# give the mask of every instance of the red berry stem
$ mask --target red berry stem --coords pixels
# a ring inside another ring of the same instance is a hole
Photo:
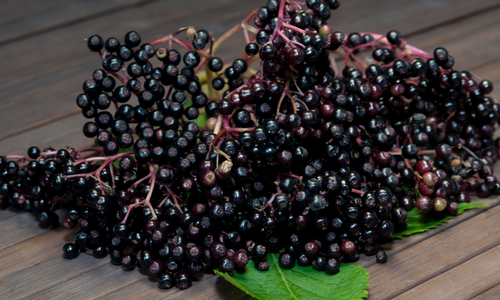
[[[154,190],[156,180],[156,176],[154,168],[154,164],[149,164],[150,176],[151,177],[150,182],[150,188],[145,200],[146,204],[150,209],[154,220],[158,219],[157,218],[155,211],[151,204],[151,197]]]
[[[128,190],[129,191],[134,188],[138,185],[145,180],[150,178],[152,177],[152,173],[151,173],[146,176],[145,176],[137,181],[133,184],[131,186]]]
[[[365,193],[365,192],[355,189],[351,189],[351,192],[361,195],[364,195]]]
[[[8,160],[13,160],[11,159],[22,161],[20,162],[25,161],[30,161],[34,160],[32,159],[31,158],[20,155],[5,155],[7,156],[3,156]]]
[[[454,115],[455,115],[456,111],[453,111],[446,119],[443,125],[442,134],[443,139],[445,136],[446,138],[446,130],[448,122],[449,122]]]
[[[472,156],[477,159],[480,159],[475,153],[461,143],[460,142],[457,146],[458,149],[463,149],[467,152]]]

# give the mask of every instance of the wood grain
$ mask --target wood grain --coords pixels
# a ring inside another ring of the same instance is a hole
[[[454,226],[403,251],[395,253],[386,264],[376,264],[367,268],[370,274],[370,282],[369,295],[377,299],[390,299],[395,297],[452,268],[474,257],[495,247],[500,244],[500,227],[495,225],[500,221],[500,206],[497,206],[474,217],[467,221]]]
[[[51,231],[47,231],[43,234],[37,236],[27,241],[20,242],[13,247],[10,247],[2,251],[3,255],[0,257],[0,261],[2,264],[2,272],[0,275],[1,280],[12,280],[12,274],[19,272],[33,266],[39,262],[50,259],[54,257],[61,257],[61,251],[54,251],[55,245],[61,245],[73,239],[74,235],[67,231],[61,227]],[[15,256],[17,259],[10,259]],[[32,226],[37,224],[29,224]]]
[[[414,299],[417,297],[428,299],[442,299],[446,298],[453,299],[470,299],[477,295],[482,293],[482,291],[486,291],[500,283],[500,275],[498,271],[500,268],[500,261],[497,256],[500,250],[500,246],[497,246],[485,252],[480,254],[450,270],[437,276],[414,288],[402,294],[395,298],[400,300],[405,299]],[[473,289],[463,289],[462,286],[473,286]]]
[[[182,26],[193,26],[209,30],[217,37],[240,20],[253,8],[253,4],[240,0],[235,1],[233,6],[215,2],[202,5],[193,5],[198,1],[189,0],[185,1],[162,1],[112,14],[93,20],[62,28],[36,36],[28,40],[23,40],[1,48],[2,54],[11,59],[0,61],[0,77],[5,79],[0,82],[0,101],[3,108],[0,112],[0,116],[5,122],[0,133],[0,139],[36,122],[75,110],[75,100],[77,95],[81,93],[81,87],[85,79],[90,78],[94,69],[102,68],[97,54],[89,52],[83,40],[93,34],[100,33],[104,38],[115,36],[122,40],[125,33],[133,29],[140,33],[143,41],[152,41],[175,31]],[[234,58],[242,51],[235,46],[243,41],[243,35],[239,34],[234,39],[230,39],[226,48],[221,49],[219,55],[225,59]],[[27,55],[18,49],[29,49],[32,45],[36,45],[37,55]],[[219,14],[206,14],[207,5],[211,6]],[[147,15],[148,22],[142,22]],[[22,110],[16,109],[23,106]]]
[[[472,298],[470,299],[477,300],[481,300],[496,299],[500,299],[500,284],[495,286],[487,290]]]
[[[204,27],[217,37],[240,20],[250,10],[257,6],[253,1],[236,0],[231,2],[186,0],[152,1],[118,0],[95,6],[81,4],[87,2],[76,0],[45,2],[27,0],[25,9],[19,10],[17,1],[3,1],[0,13],[0,53],[5,59],[0,60],[0,152],[24,154],[30,145],[61,147],[69,145],[78,147],[91,144],[80,132],[85,121],[79,113],[71,114],[75,107],[74,100],[83,82],[99,64],[98,59],[87,50],[82,40],[94,33],[121,38],[126,31],[134,29],[140,32],[144,40],[152,40],[186,25]],[[109,257],[99,260],[84,254],[74,260],[63,260],[60,247],[66,242],[73,240],[75,230],[58,229],[51,231],[41,230],[30,214],[0,211],[0,298],[13,299],[116,299],[120,298],[217,299],[247,299],[251,298],[218,276],[206,274],[188,290],[159,290],[154,282],[137,270],[125,272],[109,263]],[[422,234],[384,244],[382,248],[388,251],[391,260],[385,265],[376,264],[373,257],[363,257],[356,263],[369,269],[371,280],[369,299],[387,299],[398,296],[402,299],[463,299],[473,297],[477,299],[500,299],[500,281],[495,272],[499,266],[495,255],[500,248],[500,231],[499,227],[500,197],[480,201],[491,204],[489,209],[475,209],[449,221],[445,225]],[[459,69],[468,69],[500,86],[500,35],[499,2],[492,0],[470,1],[459,0],[419,1],[408,0],[386,1],[353,0],[343,1],[341,10],[333,11],[330,23],[336,29],[344,32],[363,31],[385,32],[395,28],[403,33],[410,43],[429,51],[439,45],[445,46],[455,58]],[[218,54],[226,59],[235,58],[241,51],[242,35],[238,35]]]
[[[36,223],[31,221],[35,218],[29,213],[12,213],[7,215],[3,210],[0,215],[0,227],[3,231],[2,236],[2,242],[0,245],[0,252],[10,247],[14,246],[38,236],[47,232],[47,230],[39,227]]]
[[[469,69],[493,62],[500,58],[500,54],[497,50],[500,45],[500,18],[495,17],[500,14],[500,6],[483,13],[470,18],[458,20],[450,24],[436,27],[432,31],[419,34],[408,38],[408,43],[416,46],[430,53],[438,46],[442,46],[449,50],[449,53],[456,59],[455,68],[460,70],[465,69]]]
[[[75,0],[38,1],[23,1],[22,5],[19,1],[3,1],[0,16],[0,46],[6,45],[22,39],[26,39],[33,36],[62,27],[81,22],[100,16],[116,12],[132,7],[136,7],[145,0],[115,0],[107,1],[91,0],[87,1]]]
[[[404,0],[396,1],[382,1],[374,3],[373,1],[360,2],[354,1],[344,1],[339,9],[338,13],[332,11],[332,20],[329,22],[335,30],[339,30],[345,33],[349,33],[359,31],[370,31],[384,34],[391,30],[395,29],[401,32],[404,36],[408,37],[414,34],[429,32],[445,24],[452,23],[461,20],[465,20],[476,15],[480,15],[499,6],[499,2],[494,0],[482,1],[456,1],[452,0],[422,1]]]
[[[201,2],[190,0],[176,0],[155,2],[112,13],[86,21],[59,28],[1,47],[2,54],[10,60],[0,60],[0,78],[4,78],[0,83],[0,100],[4,109],[0,111],[0,119],[5,120],[0,136],[0,140],[33,124],[54,116],[66,113],[75,109],[74,100],[79,91],[84,80],[90,77],[92,70],[101,67],[95,55],[90,54],[82,41],[92,34],[99,33],[104,37],[115,36],[121,39],[125,32],[133,28],[142,35],[144,41],[150,41],[174,31],[181,26],[193,25],[199,28],[204,27],[218,37],[224,30],[233,26],[255,6],[251,1],[237,0],[228,5],[224,2]],[[408,35],[435,27],[437,21],[446,22],[460,19],[464,16],[496,7],[495,1],[485,0],[471,2],[442,0],[438,1],[383,1],[378,6],[367,0],[345,1],[340,11],[333,11],[331,23],[333,27],[346,33],[369,30],[383,33],[395,28]],[[242,34],[236,39],[231,39],[226,47],[218,53],[223,58],[235,58],[241,51]],[[28,55],[18,49],[28,49],[33,45],[37,45],[36,50],[37,55]],[[20,106],[27,108],[22,110],[16,108]],[[147,22],[143,21],[147,15]]]

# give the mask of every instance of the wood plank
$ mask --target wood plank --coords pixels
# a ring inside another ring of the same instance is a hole
[[[0,223],[16,217],[19,215],[19,210],[8,207],[9,208],[0,210]]]
[[[47,249],[39,250],[45,253],[52,252],[51,258],[40,258],[23,262],[23,268],[14,272],[9,272],[10,268],[7,266],[6,276],[11,280],[0,280],[0,292],[4,292],[13,297],[30,297],[39,294],[46,296],[69,296],[79,298],[83,296],[100,295],[104,290],[109,292],[103,296],[137,295],[157,297],[166,295],[164,291],[155,288],[156,283],[149,282],[147,277],[136,270],[129,272],[123,272],[120,267],[110,265],[108,258],[97,260],[87,255],[82,254],[79,258],[70,261],[62,259],[59,250],[63,242],[55,242],[47,238],[43,238],[44,245]],[[206,275],[203,281],[194,282],[193,288],[183,291],[180,295],[193,297],[197,299],[211,299],[218,298],[219,293],[231,293],[230,299],[236,297],[244,299],[248,296],[221,278],[217,279]],[[440,228],[409,238],[395,241],[384,247],[391,256],[431,236],[438,235],[456,223],[469,219],[474,215],[478,214],[482,210],[474,210],[452,220]],[[367,267],[374,264],[374,257],[363,257],[357,264]],[[29,291],[24,290],[17,286],[16,281],[21,285],[31,281],[35,283]],[[53,276],[46,278],[39,278],[47,267]],[[48,267],[55,264],[59,265],[61,269]],[[200,289],[204,291],[203,298],[200,298]],[[54,279],[61,277],[67,278],[63,281]],[[90,290],[83,288],[86,286],[93,286]],[[497,198],[489,202],[500,202]],[[2,253],[9,257],[8,251]],[[179,290],[171,289],[172,293]],[[372,277],[375,272],[370,272]],[[25,249],[22,245],[20,249]],[[11,252],[16,252],[12,248]],[[0,263],[4,262],[0,258]]]
[[[19,9],[19,2],[14,0],[3,0],[2,3],[2,9],[0,12],[0,25],[6,24],[6,23],[21,19],[25,19],[35,15],[43,13],[44,11],[53,9],[59,6],[64,5],[65,1],[61,1],[55,0],[48,3],[44,3],[40,1],[25,1],[26,6],[24,4],[23,9]],[[67,1],[68,3],[71,1]]]
[[[500,6],[483,14],[478,15],[472,18],[463,20],[459,20],[451,24],[437,27],[430,32],[425,32],[411,37],[407,39],[408,43],[416,46],[430,53],[438,46],[442,46],[449,50],[449,52],[455,59],[455,69],[461,70],[468,69],[487,64],[500,58],[500,53],[496,50],[500,45],[500,18],[498,18],[500,11]]]
[[[398,296],[394,299],[441,299],[445,298],[452,299],[469,299],[477,295],[482,291],[486,291],[500,283],[500,275],[498,271],[500,268],[500,261],[497,256],[500,250],[500,245],[489,250],[444,273],[440,274],[434,278]],[[473,288],[462,288],[468,286]],[[451,252],[449,254],[453,255],[455,253]]]
[[[106,17],[100,21],[91,21],[61,29],[17,43],[1,50],[6,55],[12,55],[10,62],[4,60],[0,61],[0,69],[17,76],[9,76],[5,73],[0,76],[7,76],[10,80],[0,82],[0,101],[3,108],[0,112],[0,118],[7,118],[0,134],[0,139],[34,123],[75,110],[75,98],[80,93],[83,81],[91,76],[94,69],[101,68],[100,62],[96,54],[90,53],[82,40],[97,31],[105,37],[114,36],[121,37],[133,27],[141,34],[144,41],[151,41],[176,30],[183,25],[193,25],[199,28],[203,27],[213,31],[217,35],[235,25],[253,5],[240,0],[238,4],[246,4],[235,11],[236,6],[228,6],[223,3],[213,4],[213,9],[220,11],[221,15],[205,14],[207,7],[202,5],[194,5],[194,0],[187,1],[174,1],[153,3],[142,9],[142,15],[138,18],[141,8]],[[233,46],[243,41],[243,34],[238,34],[237,38],[228,40],[228,47],[220,51],[221,58],[236,57],[241,51]],[[21,58],[18,47],[29,47],[34,44],[38,45],[37,55]],[[145,24],[142,20],[144,15],[149,12],[153,12]],[[171,15],[169,23],[165,24],[165,15]],[[113,26],[106,26],[112,22]],[[81,31],[81,35],[74,34]]]
[[[170,296],[180,291],[174,288],[167,291],[161,291],[156,287],[156,283],[149,281],[147,276],[142,275],[136,270],[125,272],[119,266],[115,266],[109,263],[109,257],[104,264],[103,262],[97,267],[77,277],[72,278],[59,285],[54,286],[42,291],[43,297],[48,297],[52,299],[94,299],[100,296],[104,293],[109,294],[118,299],[123,295],[127,298],[133,295],[140,295],[146,299],[161,296],[163,297]],[[126,291],[117,288],[113,285],[109,285],[110,282],[128,282]],[[80,257],[74,260],[84,259],[87,260],[96,260],[90,257]],[[130,286],[132,289],[128,290]]]
[[[168,297],[168,299],[192,299],[196,300],[209,299],[229,299],[233,300],[256,299],[238,289],[220,276],[210,276],[198,282],[193,282],[193,287],[182,291],[175,288],[166,291],[160,290],[156,287],[156,283],[151,282],[147,282],[147,279],[144,275],[142,280],[133,281],[129,284],[121,286],[105,293],[101,294],[97,299],[108,299],[112,297],[121,298],[132,294],[147,298]]]
[[[78,115],[74,115],[70,117],[61,119],[21,133],[12,136],[0,142],[2,155],[13,154],[26,155],[26,152],[30,146],[36,145],[43,149],[49,146],[59,149],[69,146],[79,148],[93,144],[92,140],[85,137],[82,133],[83,126],[87,121],[79,112]]]
[[[199,5],[193,5],[194,1],[181,1],[180,0],[148,4],[142,7],[52,31],[25,41],[19,41],[1,51],[11,59],[0,61],[0,77],[6,78],[0,82],[0,98],[5,109],[0,112],[0,116],[5,122],[0,138],[7,136],[42,120],[74,110],[74,99],[81,89],[81,83],[90,76],[93,69],[100,67],[98,61],[88,51],[81,41],[89,35],[97,32],[105,36],[121,36],[133,27],[143,35],[143,40],[153,40],[184,25],[193,25],[213,30],[218,37],[223,30],[231,27],[256,5],[251,2],[237,0],[228,5],[224,3],[210,3],[210,7]],[[332,24],[335,28],[348,32],[370,29],[374,31],[384,32],[395,27],[407,34],[435,25],[437,19],[443,22],[456,19],[466,14],[492,7],[495,1],[487,0],[474,2],[466,1],[438,1],[436,5],[426,1],[401,1],[396,12],[393,2],[385,1],[377,5],[365,0],[344,3],[340,11],[333,11]],[[221,56],[230,56],[234,57],[240,53],[242,47],[230,47],[237,44],[229,44],[229,50],[220,52]],[[26,55],[18,50],[37,44],[37,55]],[[207,10],[217,11],[217,14],[206,14]],[[441,18],[431,18],[435,14],[439,14]],[[147,22],[141,21],[147,13]],[[418,13],[430,10],[433,13]],[[165,15],[171,16],[166,22]],[[17,109],[27,107],[26,111]],[[114,24],[109,27],[103,24]]]
[[[10,247],[12,247],[48,232],[50,230],[40,228],[37,221],[32,213],[22,212],[9,207],[7,210],[0,210],[0,228],[2,228],[2,236],[0,246],[0,252]],[[61,209],[56,211],[59,217],[60,225],[61,227],[66,211]],[[72,231],[68,231],[64,234],[68,234],[71,232],[76,233]],[[69,238],[72,240],[73,236]]]
[[[500,72],[498,71],[500,66],[500,59],[496,59],[496,60],[491,61],[480,66],[474,69],[475,74],[482,78],[490,80],[494,85],[493,95],[494,94],[499,95],[497,94],[500,90]],[[498,98],[497,101],[498,103]]]
[[[496,207],[500,207],[500,197],[494,197],[496,198],[484,199],[474,199],[474,202],[481,203],[485,203],[490,206],[487,208],[479,208],[470,210],[454,218],[447,221],[442,225],[425,232],[409,236],[402,239],[395,239],[380,245],[380,249],[386,251],[390,259],[397,254],[411,248],[432,237],[439,236],[450,229],[464,223],[470,222],[475,218],[484,213],[488,209],[492,209]],[[374,256],[368,256],[362,255],[359,261],[355,263],[366,268],[377,265],[377,263]]]
[[[370,274],[369,296],[375,299],[391,299],[438,275],[500,244],[500,227],[496,226],[500,220],[500,206],[497,206],[447,230],[420,242],[412,247],[390,255],[389,261],[385,264],[376,264],[366,268]]]
[[[211,299],[229,296],[233,299],[248,299],[248,295],[242,292],[223,279],[221,280],[212,274],[206,274],[193,282],[195,288],[182,292],[175,288],[166,291],[158,289],[155,282],[151,281],[137,270],[126,272],[122,271],[120,267],[109,264],[109,256],[101,260],[95,259],[91,255],[81,254],[78,258],[71,260],[63,259],[60,250],[62,244],[72,239],[75,230],[67,231],[63,233],[58,230],[47,232],[24,243],[19,243],[15,246],[2,251],[2,272],[0,276],[0,293],[11,299],[41,298],[62,299],[87,299],[100,296],[109,297],[119,298],[121,296],[134,295],[145,297],[173,296],[178,293],[182,296],[190,296],[194,299]],[[17,255],[15,260],[10,259],[19,251],[23,255]],[[36,226],[34,222],[27,222],[29,226]],[[21,288],[29,283],[30,289]],[[207,292],[199,293],[200,289]]]
[[[32,214],[23,212],[22,213],[6,212],[2,211],[0,215],[0,228],[2,228],[2,237],[0,245],[0,252],[8,248],[30,239],[41,235],[48,231],[39,227]]]
[[[473,300],[481,300],[496,299],[500,299],[500,284],[491,288],[472,298],[470,299]]]
[[[193,25],[197,28],[205,28],[213,33],[217,37],[236,24],[255,7],[242,0],[235,1],[231,6],[220,3],[209,3],[202,5],[192,5],[198,2],[191,0],[183,1],[178,0],[167,2],[151,3],[145,6],[98,18],[81,24],[77,24],[35,37],[27,41],[20,41],[9,47],[5,47],[1,50],[6,54],[12,55],[10,60],[1,62],[2,69],[0,74],[4,75],[19,71],[21,76],[12,76],[6,80],[0,82],[0,90],[15,84],[28,82],[35,78],[42,79],[47,75],[52,74],[56,71],[66,70],[76,65],[82,65],[93,62],[90,66],[86,66],[86,74],[79,74],[82,82],[92,74],[93,68],[101,68],[100,62],[96,54],[90,53],[83,40],[89,36],[98,33],[104,38],[115,36],[122,40],[126,32],[133,29],[140,33],[143,42],[152,41],[175,31],[180,27]],[[37,44],[37,56],[32,56],[21,55],[16,49],[29,46],[29,45]],[[206,14],[207,9],[217,10],[219,14]],[[22,67],[37,66],[23,71]],[[240,53],[238,48],[234,53]],[[65,78],[67,74],[60,77]]]
[[[107,1],[91,0],[87,1],[77,0],[58,0],[54,1],[26,1],[22,3],[22,9],[19,1],[7,1],[7,3],[2,3],[2,11],[0,14],[0,47],[21,39],[25,39],[41,33],[56,29],[56,28],[85,21],[100,15],[115,13],[124,9],[136,6],[145,0],[117,0]]]
[[[57,285],[63,285],[67,281],[84,274],[93,269],[103,266],[102,260],[97,260],[90,256],[82,259],[76,259],[70,262],[66,261],[58,250],[58,255],[50,258],[41,257],[37,260],[36,254],[29,262],[33,261],[33,265],[9,276],[0,279],[0,291],[5,298],[12,299],[31,299],[38,296],[44,299],[49,299],[43,295],[43,291]],[[43,241],[44,245],[49,241]],[[103,260],[108,261],[105,257]]]
[[[0,274],[0,279],[10,279],[11,275],[32,267],[40,262],[56,257],[62,257],[61,252],[62,247],[65,243],[73,241],[74,235],[77,231],[76,229],[69,230],[60,227],[54,230],[48,231],[27,241],[21,242],[12,247],[2,250],[2,255],[0,258],[0,262],[2,266],[2,271]],[[5,288],[5,286],[2,281],[0,287]],[[36,226],[36,224],[31,224],[31,226]]]
[[[415,33],[432,30],[446,23],[465,19],[476,14],[480,14],[499,7],[498,1],[483,1],[479,2],[446,0],[432,1],[423,1],[401,0],[399,1],[386,1],[361,3],[356,1],[343,1],[338,11],[332,11],[332,17],[329,22],[335,30],[339,30],[347,34],[353,32],[370,31],[384,34],[391,30],[395,29],[401,32],[404,36],[410,36]]]

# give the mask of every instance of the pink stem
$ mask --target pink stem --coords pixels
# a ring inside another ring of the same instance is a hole
[[[163,206],[163,204],[167,201],[170,196],[171,195],[167,195],[157,207],[161,208],[159,207]]]
[[[283,21],[282,26],[290,29],[294,31],[302,34],[314,33],[316,32],[310,31],[306,31],[290,24],[284,22]]]
[[[127,84],[127,81],[122,77],[116,73],[112,72],[107,72],[112,75],[119,80],[125,85]]]
[[[31,159],[31,158],[20,155],[9,155],[5,156],[5,159],[10,160],[8,159],[12,159],[23,160],[31,161],[34,159]]]
[[[355,189],[351,189],[351,192],[361,195],[364,195],[365,193],[359,190]]]
[[[170,196],[173,199],[176,206],[177,207],[178,207],[181,212],[182,214],[183,212],[180,208],[180,206],[177,200],[183,200],[180,198],[174,193],[173,192],[166,184],[165,187],[167,190]]]
[[[280,31],[283,23],[284,11],[286,3],[286,0],[280,0],[280,3],[278,15],[278,21],[276,25],[275,29],[272,36],[271,35],[270,41],[273,41],[276,36]]]
[[[109,158],[94,172],[93,173],[95,177],[96,177],[98,181],[101,181],[100,176],[100,172],[109,164],[113,161]],[[104,188],[102,183],[100,186],[101,193],[104,194],[105,194]]]
[[[302,180],[302,177],[291,173],[291,170],[287,175],[286,173],[281,175],[287,176],[300,180]]]
[[[130,213],[134,207],[145,204],[146,202],[147,201],[144,200],[140,201],[141,202],[135,204],[129,205],[128,210],[123,220],[122,221],[123,224],[125,224]]]
[[[102,151],[102,147],[87,147],[89,148],[76,149],[76,152],[80,153],[81,152],[96,151]]]
[[[228,129],[230,128],[229,120],[227,116],[224,116],[223,119],[223,126]]]
[[[250,87],[251,85],[252,84],[258,82],[267,82],[267,81],[260,79],[254,79],[249,81],[244,85],[243,85],[232,91],[226,96],[227,100],[233,94],[238,92],[245,87]]]
[[[55,149],[54,151],[50,151],[46,152],[40,154],[40,157],[44,157],[52,155],[56,155],[57,153],[57,152]]]
[[[403,49],[404,49],[410,52],[409,55],[412,55],[422,57],[428,59],[434,57],[432,56],[426,52],[416,47],[406,44]],[[361,32],[360,34],[362,35],[369,34],[373,36],[375,40],[377,40],[387,45],[392,45],[388,42],[387,37],[381,34],[366,32]]]
[[[219,114],[218,119],[213,132],[216,136],[220,131],[223,124],[223,119],[222,115]]]
[[[156,175],[154,171],[154,167],[155,166],[151,165],[149,167],[151,178],[150,187],[149,191],[145,200],[146,204],[150,209],[154,220],[158,219],[157,218],[157,216],[150,202],[153,191],[155,187]]]
[[[115,189],[116,187],[114,175],[114,167],[111,163],[110,168],[110,172],[112,183],[112,188]]]
[[[194,48],[189,43],[185,43],[187,42],[181,40],[176,37],[174,37],[173,42],[174,42],[180,45],[189,51],[194,51]]]
[[[264,211],[263,210],[271,205],[278,193],[275,193],[270,199],[260,210],[260,211]]]
[[[285,43],[294,44],[303,48],[305,48],[305,45],[302,44],[298,42],[293,41],[289,39],[280,31],[277,33],[281,36]],[[282,23],[285,24],[287,23]]]
[[[434,155],[436,154],[435,150],[420,150],[419,152],[418,150],[418,155]],[[394,151],[387,151],[388,154],[393,155],[402,155],[401,150],[398,150]]]
[[[133,155],[134,153],[133,149],[132,151],[128,151],[117,154],[113,156],[107,157],[93,157],[77,161],[75,164],[76,165],[83,163],[86,163],[92,161],[107,160],[108,158],[114,161],[115,160],[118,158],[125,157],[123,156]]]
[[[330,58],[330,64],[333,69],[335,74],[334,77],[337,77],[339,75],[339,71],[336,64],[335,57],[331,55]]]
[[[243,31],[246,41],[247,45],[248,44],[251,42],[248,34],[248,30],[245,28],[244,27]]]
[[[151,178],[152,174],[151,176],[151,173],[146,176],[135,182],[128,190],[129,191],[133,188],[135,187],[143,181],[149,178]]]
[[[245,128],[233,127],[229,127],[228,129],[227,127],[227,132],[232,133],[234,133],[246,131],[252,131],[256,128],[255,127]]]

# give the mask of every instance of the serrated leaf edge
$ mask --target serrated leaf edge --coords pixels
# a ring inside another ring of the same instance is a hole
[[[455,216],[447,216],[442,219],[437,221],[437,223],[428,227],[421,229],[416,229],[415,231],[411,232],[405,233],[405,231],[398,233],[393,234],[392,238],[396,238],[399,239],[415,234],[424,232],[442,225],[447,221],[455,217],[457,217]],[[489,207],[489,205],[484,203],[468,203],[468,206],[458,210],[457,216],[459,215],[466,211],[476,207]]]

